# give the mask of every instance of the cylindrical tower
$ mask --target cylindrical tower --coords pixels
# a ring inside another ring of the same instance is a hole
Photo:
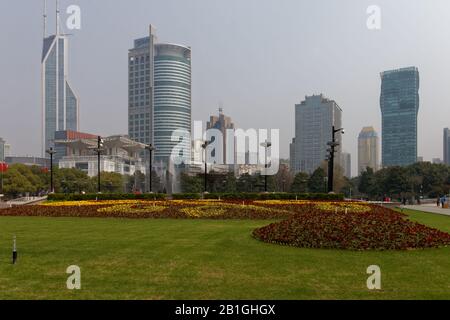
[[[154,76],[154,141],[156,149],[155,154],[155,160],[167,163],[174,147],[180,144],[180,142],[172,141],[172,135],[175,130],[180,129],[191,133],[191,49],[185,46],[173,44],[155,44],[155,51]],[[183,154],[190,156],[190,140],[184,142],[182,146]]]

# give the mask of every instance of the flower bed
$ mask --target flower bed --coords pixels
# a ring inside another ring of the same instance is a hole
[[[364,212],[360,210],[346,212],[341,210],[324,210],[316,205],[307,205],[302,212],[282,221],[257,229],[252,233],[254,237],[264,242],[308,248],[346,249],[355,250],[402,250],[445,246],[450,244],[450,234],[407,220],[405,216],[387,208],[373,206],[369,211]]]
[[[189,201],[185,200],[163,201],[151,201],[121,200],[119,201],[94,201],[66,202],[59,202],[45,203],[41,205],[16,207],[0,210],[0,216],[34,216],[57,217],[105,217],[128,218],[163,218],[186,219],[281,219],[288,218],[296,212],[277,207],[267,207],[259,206],[237,202],[225,202],[213,200],[197,200]]]
[[[161,219],[165,218],[182,219],[276,219],[281,221],[255,230],[252,235],[257,239],[266,242],[308,248],[318,248],[364,250],[390,250],[438,247],[450,244],[450,234],[407,220],[406,216],[386,208],[356,202],[271,200],[267,201],[236,200],[232,201],[202,200],[165,200],[159,201],[137,200],[106,200],[103,201],[55,202],[45,203],[41,205],[14,207],[0,210],[0,216],[88,217],[107,218],[122,218],[141,219],[146,218]]]

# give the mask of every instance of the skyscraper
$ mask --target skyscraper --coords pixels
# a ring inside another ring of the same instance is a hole
[[[343,170],[343,175],[348,178],[351,179],[352,176],[351,171],[351,154],[346,152],[342,152],[341,155],[341,166]]]
[[[381,92],[380,103],[382,115],[382,166],[404,166],[417,162],[417,119],[419,108],[419,70],[415,67],[410,67],[388,71],[381,73]]]
[[[358,137],[358,174],[364,171],[369,167],[375,171],[379,170],[379,157],[380,151],[379,138],[377,133],[373,127],[364,127],[361,131]]]
[[[133,48],[129,50],[128,58],[129,70],[129,100],[128,113],[129,121],[128,125],[129,137],[135,141],[147,144],[153,144],[153,108],[154,80],[153,76],[154,64],[154,45],[156,41],[155,30],[151,24],[149,27],[149,36],[144,38],[136,39]]]
[[[54,147],[55,132],[61,130],[69,130],[78,131],[79,127],[79,106],[78,99],[69,82],[68,61],[68,55],[69,51],[68,44],[68,37],[60,32],[60,25],[58,1],[56,1],[56,34],[46,37],[46,5],[44,9],[44,36],[42,58],[41,62],[42,72],[42,151],[42,156],[45,157],[47,148]]]
[[[342,127],[342,110],[335,101],[325,98],[321,93],[320,95],[306,96],[305,100],[299,104],[295,106],[295,137],[291,145],[291,169],[294,173],[301,172],[311,173],[318,168],[321,164],[326,159],[328,146],[327,143],[332,140],[332,129],[333,125],[337,129]],[[335,158],[335,164],[340,165],[341,153],[341,146],[338,146]],[[336,139],[340,143],[342,142],[340,130],[336,135]]]
[[[183,142],[173,141],[172,135],[175,130],[184,130],[184,132],[191,133],[191,48],[182,45],[158,43],[155,47],[155,64],[154,79],[155,83],[154,124],[154,142],[156,147],[155,156],[155,161],[167,162],[170,157],[175,146],[182,144],[181,151],[186,158],[190,159],[191,151],[191,143],[190,139],[183,139]]]
[[[209,121],[207,123],[206,129],[215,129],[219,130],[222,134],[223,136],[222,149],[222,164],[226,163],[227,138],[226,131],[230,129],[233,130],[235,129],[234,123],[232,121],[230,117],[224,115],[223,110],[221,107],[219,110],[219,115],[217,116],[211,116]],[[233,155],[235,150],[233,148]]]
[[[449,165],[450,165],[450,130],[449,128],[445,128],[443,132],[443,163]]]
[[[134,48],[130,49],[128,54],[129,64],[129,105],[128,109],[129,123],[129,135],[132,140],[147,144],[153,144],[156,148],[154,154],[156,161],[167,163],[174,147],[180,143],[172,140],[172,133],[179,128],[191,133],[191,48],[175,44],[157,43],[155,28],[150,25],[149,36],[134,41]],[[182,147],[183,154],[190,156],[191,142],[187,140]]]

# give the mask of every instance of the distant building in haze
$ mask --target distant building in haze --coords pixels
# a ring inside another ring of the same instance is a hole
[[[346,152],[342,152],[341,155],[341,166],[343,170],[343,175],[348,178],[351,179],[352,176],[351,171],[351,154]]]
[[[226,130],[234,130],[235,126],[230,117],[224,115],[222,107],[221,109],[220,107],[218,116],[211,116],[209,121],[207,123],[206,128],[207,130],[211,129],[215,129],[219,130],[222,134],[223,138],[222,145],[222,157],[221,155],[222,164],[226,164],[227,146],[228,141],[227,140],[227,134]],[[233,156],[235,153],[235,148],[233,148]],[[230,142],[234,145],[234,141]],[[233,138],[234,140],[234,135]]]
[[[360,133],[358,137],[358,175],[363,172],[369,167],[373,169],[373,170],[378,172],[379,168],[380,144],[378,135],[373,127],[364,127]]]
[[[443,134],[443,162],[448,165],[450,165],[450,130],[449,128],[445,128]]]
[[[417,162],[417,120],[419,108],[419,70],[415,67],[406,68],[388,71],[381,73],[381,92],[380,103],[382,115],[382,166],[405,166]]]
[[[295,136],[290,146],[290,163],[291,171],[295,173],[304,172],[310,174],[316,170],[322,163],[326,159],[328,146],[327,143],[332,140],[332,129],[333,125],[337,129],[341,128],[342,124],[342,110],[335,101],[326,98],[321,94],[319,95],[306,96],[305,100],[295,106]],[[340,166],[341,152],[341,146],[338,146],[335,158],[335,164]],[[336,138],[339,143],[342,143],[341,132],[337,132]]]

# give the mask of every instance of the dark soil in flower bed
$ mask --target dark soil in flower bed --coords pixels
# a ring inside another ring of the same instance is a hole
[[[305,206],[303,211],[286,220],[257,229],[253,233],[254,237],[264,242],[308,248],[344,249],[355,250],[403,250],[425,248],[433,248],[450,245],[450,234],[407,220],[406,216],[386,208],[373,206],[371,211],[362,213],[320,210],[313,206]]]

